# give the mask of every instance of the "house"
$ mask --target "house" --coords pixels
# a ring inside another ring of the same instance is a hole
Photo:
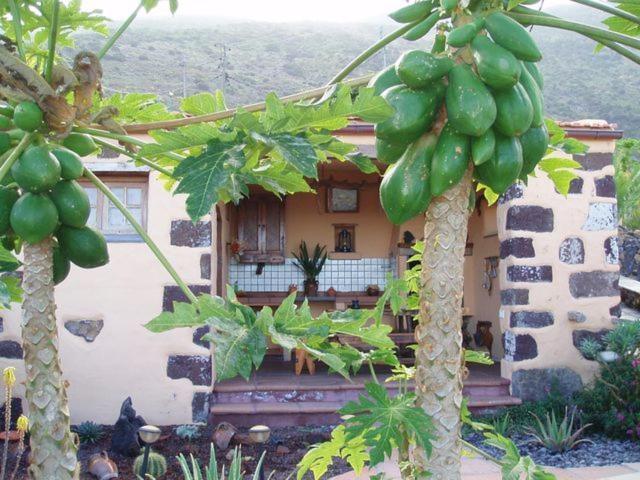
[[[575,157],[583,166],[566,199],[556,192],[548,179],[541,177],[511,188],[495,206],[479,201],[470,219],[465,268],[464,309],[467,341],[472,348],[489,345],[499,366],[474,378],[464,387],[482,397],[477,405],[491,407],[540,397],[553,381],[567,392],[578,388],[592,377],[598,365],[582,357],[577,347],[583,339],[603,334],[619,314],[616,201],[613,180],[612,152],[621,132],[602,121],[563,124],[568,134],[590,145],[589,154]],[[120,405],[128,395],[148,422],[164,425],[206,420],[210,414],[249,421],[269,412],[285,421],[306,421],[312,413],[330,415],[349,390],[341,380],[325,374],[296,376],[286,352],[274,351],[266,363],[273,374],[250,383],[233,381],[217,385],[212,396],[213,372],[209,346],[201,341],[203,330],[182,329],[160,334],[149,333],[142,325],[184,297],[142,241],[101,194],[87,184],[93,206],[91,220],[109,239],[111,262],[99,270],[72,269],[70,277],[56,289],[61,358],[67,380],[72,421],[115,422]],[[401,275],[411,254],[407,240],[422,238],[423,220],[420,216],[396,228],[387,221],[378,200],[379,176],[363,174],[350,164],[336,163],[321,165],[315,194],[296,194],[281,200],[255,191],[238,205],[218,206],[209,217],[194,224],[186,217],[183,196],[172,197],[153,173],[107,151],[90,161],[91,168],[126,203],[195,292],[222,292],[225,284],[235,285],[243,302],[256,307],[279,304],[293,284],[301,290],[303,277],[293,264],[291,252],[303,241],[326,246],[330,256],[319,278],[319,293],[309,299],[314,311],[347,308],[357,302],[364,309],[377,299],[366,292],[371,285],[384,290],[387,274]],[[19,381],[24,379],[20,345],[20,312],[17,307],[4,313],[0,345],[1,364],[17,366]],[[356,122],[335,134],[359,146],[363,153],[375,155],[372,126]],[[410,324],[388,315],[401,346],[411,340]],[[15,395],[24,394],[20,384]]]

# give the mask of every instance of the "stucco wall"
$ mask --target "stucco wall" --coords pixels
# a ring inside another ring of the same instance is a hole
[[[501,201],[498,210],[498,227],[504,259],[501,264],[502,306],[500,314],[506,354],[502,366],[503,375],[511,377],[514,394],[527,398],[538,398],[545,395],[554,378],[566,393],[577,388],[592,377],[598,365],[582,357],[577,348],[584,337],[600,335],[611,327],[620,301],[618,288],[617,233],[616,203],[612,175],[611,154],[614,145],[609,142],[592,142],[589,154],[574,157],[583,165],[567,199],[557,193],[549,180],[543,177],[531,179],[528,186],[514,186]]]

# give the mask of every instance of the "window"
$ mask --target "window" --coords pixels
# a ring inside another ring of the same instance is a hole
[[[101,231],[110,242],[135,242],[142,241],[138,234],[122,214],[97,188],[90,184],[83,183],[91,204],[91,213],[87,224]],[[102,177],[103,181],[126,207],[141,225],[146,229],[147,211],[147,198],[148,182],[146,178],[138,177]]]

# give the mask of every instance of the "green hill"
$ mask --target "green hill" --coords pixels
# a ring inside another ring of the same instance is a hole
[[[125,35],[104,61],[106,93],[117,91],[146,91],[156,93],[173,106],[186,91],[187,95],[200,91],[222,88],[222,51],[226,47],[226,78],[225,91],[230,107],[261,100],[270,91],[283,95],[321,85],[358,53],[396,26],[382,21],[380,25],[364,24],[327,24],[207,23],[201,20],[197,22],[184,21],[177,23],[143,21]],[[533,32],[543,50],[544,60],[541,67],[546,79],[545,91],[548,113],[555,118],[565,120],[600,118],[615,123],[630,136],[640,136],[640,67],[607,51],[593,54],[593,42],[571,33],[536,27]],[[402,41],[393,44],[361,67],[360,73],[377,70],[394,61],[401,52],[416,45]],[[561,7],[559,14],[597,25],[600,17],[577,7]],[[102,40],[83,34],[78,41],[82,47],[97,48]]]

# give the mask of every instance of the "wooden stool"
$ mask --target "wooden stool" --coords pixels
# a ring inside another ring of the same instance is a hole
[[[314,375],[316,370],[315,362],[306,350],[300,349],[296,349],[295,354],[296,359],[295,362],[295,373],[298,377],[302,372],[305,364],[310,375]]]

